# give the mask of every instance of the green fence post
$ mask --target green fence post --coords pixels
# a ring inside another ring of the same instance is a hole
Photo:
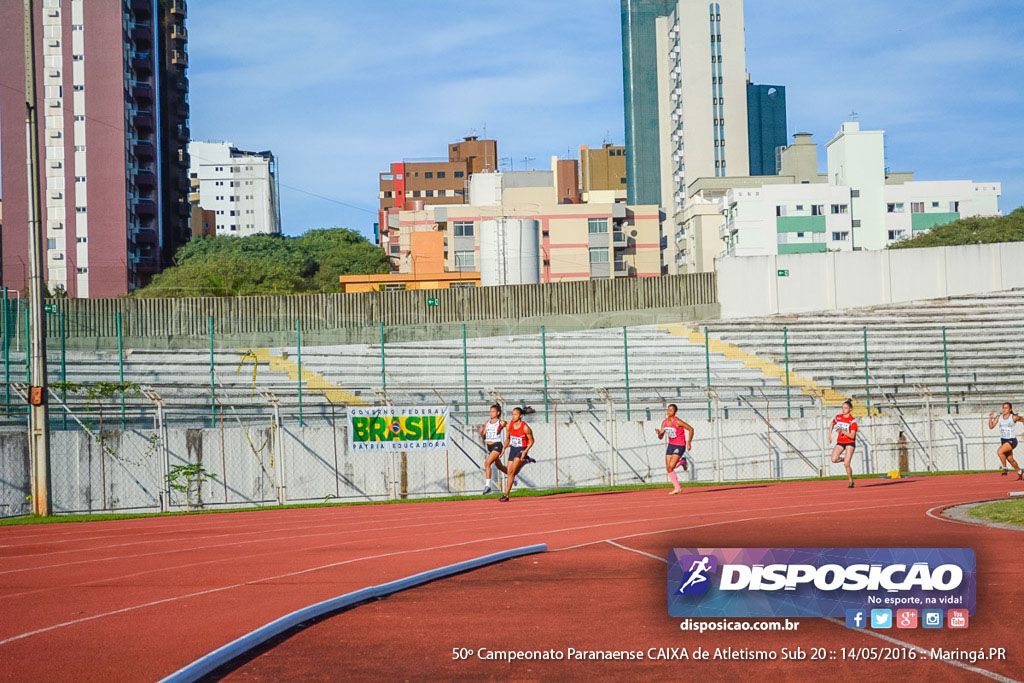
[[[115,315],[117,331],[119,362],[119,382],[121,386],[120,396],[121,408],[121,428],[123,431],[126,427],[125,400],[124,381],[123,348],[123,342],[122,319],[121,312],[117,311]]]
[[[67,430],[67,419],[66,398],[67,392],[66,387],[67,377],[66,356],[65,327],[65,313],[61,311],[59,319],[60,347],[61,351],[61,378],[62,386],[61,393],[62,401],[65,405],[62,410],[62,429]]]
[[[210,427],[214,428],[216,423],[215,377],[214,344],[214,319],[212,315],[208,315],[208,322],[209,349],[210,369],[211,412],[210,421]]]
[[[706,325],[704,329],[705,343],[706,377],[707,390],[708,394],[707,408],[708,412],[708,419],[710,422],[713,418],[712,411],[711,390],[710,360],[709,349],[709,333],[708,328]]]
[[[784,327],[784,350],[785,362],[786,384],[787,412],[787,418],[792,418],[791,407],[791,399],[790,376],[788,352],[788,327]]]
[[[382,389],[386,390],[386,375],[385,346],[384,323],[380,322],[380,345],[381,367],[381,379]]]
[[[870,382],[867,334],[867,327],[863,326],[863,339],[864,361],[865,381],[867,408],[867,415],[871,417],[871,405]]]
[[[942,329],[943,351],[945,377],[945,387],[947,410],[948,415],[951,411],[951,405],[949,381],[949,369],[946,334],[946,328],[944,325]]]
[[[542,355],[543,373],[544,398],[545,402],[545,422],[549,422],[550,418],[549,414],[550,408],[549,404],[548,381],[546,349],[546,327],[542,324],[541,329]]]
[[[625,373],[625,389],[627,413],[627,420],[631,420],[631,409],[630,394],[629,375],[628,352],[628,344],[627,327],[623,326],[624,363]]]
[[[5,406],[4,411],[9,413],[10,403],[10,367],[9,356],[10,346],[8,300],[8,287],[3,287],[3,342],[4,364],[5,388]]]
[[[300,428],[304,425],[303,416],[303,403],[302,380],[302,360],[301,319],[296,318],[297,343],[298,389],[299,424]]]
[[[30,308],[26,302],[24,309],[24,341],[23,345],[26,375],[26,386],[31,386],[31,367],[29,355],[29,351],[30,341],[29,337],[30,331]],[[26,415],[31,411],[31,406],[26,405]]]
[[[464,375],[464,394],[465,416],[465,423],[468,427],[470,418],[469,413],[468,370],[468,357],[467,334],[467,328],[464,322],[462,328],[463,355]]]

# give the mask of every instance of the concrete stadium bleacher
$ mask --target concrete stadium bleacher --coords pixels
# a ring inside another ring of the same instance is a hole
[[[553,333],[467,339],[465,361],[462,339],[385,343],[385,382],[381,377],[380,344],[304,346],[301,354],[304,407],[310,412],[344,404],[409,403],[446,403],[461,417],[466,409],[466,375],[472,422],[484,416],[488,403],[527,404],[540,411],[548,408],[605,419],[610,400],[618,416],[644,420],[660,413],[665,402],[679,403],[682,413],[696,419],[707,416],[707,361],[715,394],[726,417],[750,417],[755,413],[785,414],[786,399],[784,328],[788,328],[789,403],[795,417],[819,405],[837,406],[845,396],[854,396],[862,413],[866,400],[863,328],[867,328],[872,407],[918,409],[926,402],[917,384],[930,390],[932,406],[945,406],[947,382],[941,329],[945,326],[951,409],[973,409],[1024,396],[1024,337],[1024,290],[863,309],[792,316],[628,327],[628,392],[622,328]],[[271,409],[262,392],[273,392],[294,413],[300,361],[295,347],[216,350],[213,357],[218,401],[263,415]],[[210,415],[210,349],[152,350],[128,347],[125,352],[124,379],[155,391],[167,402],[169,419],[191,420]],[[67,380],[80,384],[119,381],[117,353],[72,351],[67,354]],[[143,397],[128,401],[139,420],[151,419],[151,403]],[[11,353],[12,380],[23,376],[23,355]],[[59,380],[59,368],[51,362],[50,381]],[[704,325],[710,332],[709,353],[705,356]]]

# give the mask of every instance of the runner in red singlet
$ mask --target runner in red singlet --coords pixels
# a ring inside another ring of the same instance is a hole
[[[852,473],[851,462],[856,446],[856,438],[858,427],[856,420],[852,414],[852,400],[846,399],[842,406],[842,412],[834,418],[829,428],[828,439],[831,444],[833,430],[837,431],[837,439],[831,453],[831,462],[836,463],[843,462],[848,476],[848,488],[854,488],[854,482]]]
[[[523,465],[535,462],[528,454],[535,442],[532,430],[523,420],[525,409],[517,407],[512,410],[512,419],[507,426],[504,446],[508,453],[508,461],[507,465],[508,475],[504,493],[499,500],[503,502],[509,501],[509,493],[515,481],[516,476],[521,469]]]
[[[670,404],[667,408],[667,417],[656,430],[659,440],[668,436],[668,443],[666,451],[666,467],[669,479],[674,487],[670,495],[680,494],[682,490],[679,484],[675,470],[681,463],[685,471],[689,468],[685,455],[688,443],[692,442],[694,431],[691,426],[676,416],[677,408],[676,404]]]

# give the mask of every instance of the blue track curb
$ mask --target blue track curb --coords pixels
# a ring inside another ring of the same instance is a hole
[[[213,651],[163,679],[161,683],[192,683],[276,636],[304,622],[358,603],[402,591],[435,580],[512,558],[548,551],[546,544],[538,544],[498,552],[443,567],[430,570],[394,581],[369,587],[320,602],[293,612],[267,624]]]

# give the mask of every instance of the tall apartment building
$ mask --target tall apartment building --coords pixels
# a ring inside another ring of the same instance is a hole
[[[193,185],[198,184],[198,206],[203,210],[213,212],[215,227],[214,233],[218,235],[243,237],[258,234],[281,234],[279,191],[276,159],[270,151],[251,152],[238,149],[231,142],[205,142],[193,141],[189,143],[190,177]]]
[[[670,215],[682,210],[688,178],[747,174],[749,169],[744,24],[742,0],[622,0],[624,87],[629,203],[659,203]]]
[[[787,145],[787,116],[785,87],[780,85],[763,85],[748,83],[747,88],[749,159],[749,175],[754,176],[774,175],[778,173],[780,161],[777,156],[777,151]]]
[[[581,188],[583,195],[583,200],[587,201],[588,194],[595,191],[627,191],[626,147],[603,143],[601,149],[592,149],[585,145],[579,146],[579,157]]]
[[[175,250],[189,237],[188,166],[188,104],[186,8],[185,0],[42,0],[35,4],[36,53],[43,216],[45,227],[45,276],[50,291],[63,287],[71,297],[107,297],[123,295],[143,285],[170,262]],[[22,3],[11,0],[0,3],[0,79],[6,87],[0,90],[0,134],[3,138],[1,172],[8,216],[3,234],[3,285],[23,290],[28,281],[27,182],[25,170],[24,72]]]

